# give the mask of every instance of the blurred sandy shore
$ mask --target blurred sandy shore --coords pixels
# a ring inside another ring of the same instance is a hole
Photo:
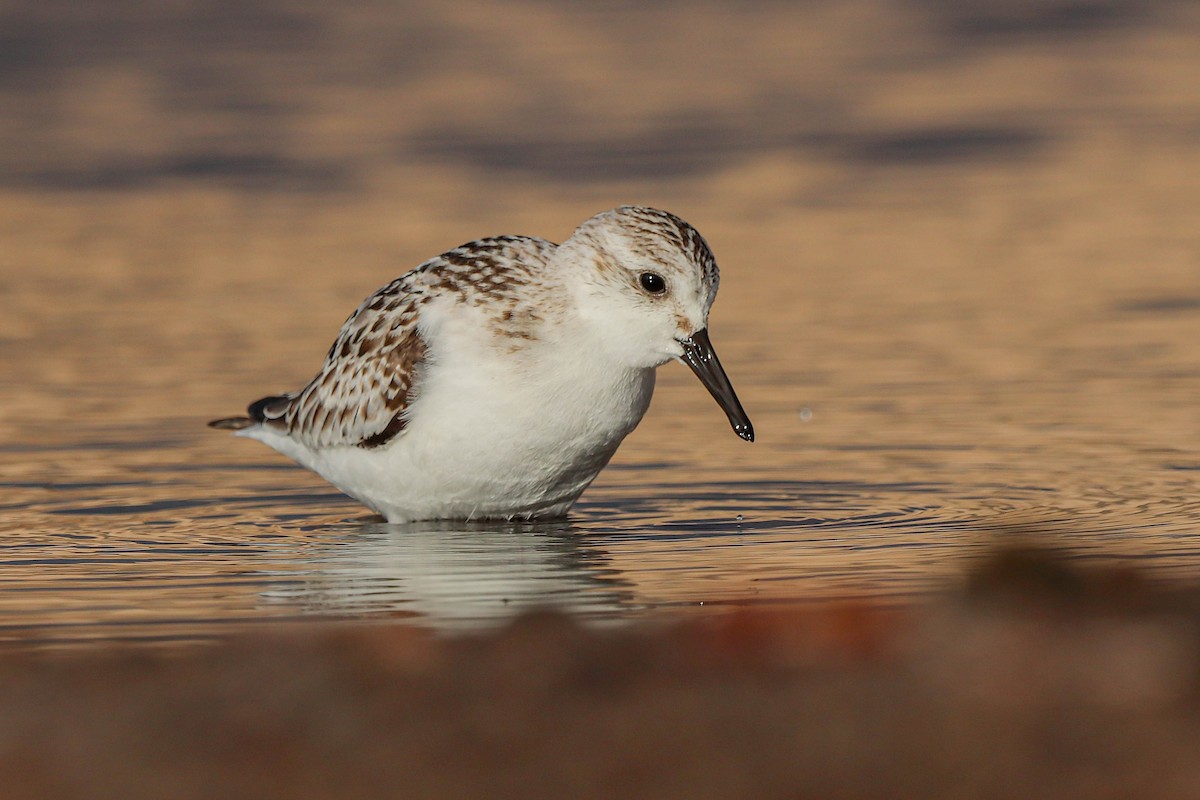
[[[1200,787],[1197,594],[1151,590],[1129,572],[1079,572],[1042,555],[1014,551],[997,556],[974,574],[966,595],[903,611],[850,603],[790,611],[745,611],[681,624],[587,631],[564,617],[532,614],[496,633],[444,641],[395,625],[285,632],[172,655],[138,649],[5,657],[0,662],[0,776],[5,798],[367,798],[954,798],[1186,798]]]

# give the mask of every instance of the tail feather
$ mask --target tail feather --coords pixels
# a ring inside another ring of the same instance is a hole
[[[237,417],[223,418],[210,421],[206,424],[211,428],[226,430],[241,430],[255,424],[255,421],[246,416],[239,416]]]

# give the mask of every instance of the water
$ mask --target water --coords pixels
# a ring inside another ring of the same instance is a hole
[[[897,602],[953,587],[980,553],[998,542],[1035,540],[1082,561],[1132,561],[1156,579],[1200,579],[1200,280],[1198,93],[1195,13],[1185,3],[1079,21],[1018,8],[997,16],[952,4],[746,4],[679,11],[515,3],[458,16],[431,2],[403,15],[365,5],[337,20],[315,6],[296,17],[248,10],[233,22],[130,0],[95,11],[110,24],[77,26],[45,4],[29,5],[7,63],[0,162],[0,641],[12,644],[198,640],[291,624],[402,619],[447,632],[497,623],[524,608],[551,604],[603,622],[750,605],[868,597]],[[382,525],[349,499],[262,447],[203,427],[258,397],[299,386],[311,376],[345,315],[367,294],[427,257],[482,234],[527,233],[560,240],[590,214],[627,201],[662,206],[694,222],[713,246],[724,278],[709,332],[756,429],[756,443],[741,442],[703,388],[680,364],[663,368],[652,411],[566,521],[529,525]]]
[[[1039,424],[1025,433],[944,432],[952,420],[931,416],[924,442],[896,437],[894,412],[876,399],[850,428],[832,422],[821,429],[821,405],[806,419],[785,400],[772,405],[753,368],[732,360],[730,370],[747,384],[762,434],[754,446],[740,443],[698,383],[680,366],[669,367],[653,412],[568,520],[522,524],[383,524],[352,501],[258,445],[202,428],[200,419],[161,419],[121,428],[72,428],[55,442],[32,440],[7,445],[0,604],[0,642],[34,644],[98,641],[191,641],[278,623],[401,619],[447,632],[494,624],[526,608],[554,606],[600,621],[743,605],[848,598],[908,599],[953,587],[970,561],[997,542],[1034,540],[1082,559],[1135,561],[1157,577],[1200,576],[1200,551],[1194,539],[1200,504],[1195,491],[1200,459],[1195,451],[1147,445],[1135,430],[1061,433]],[[890,391],[934,404],[947,387]],[[771,364],[783,367],[788,358],[759,361],[770,385]],[[965,401],[960,426],[974,413]]]

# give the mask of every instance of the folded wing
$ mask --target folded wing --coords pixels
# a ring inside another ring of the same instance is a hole
[[[416,326],[423,293],[408,293],[398,280],[368,298],[345,323],[317,375],[304,389],[292,394],[264,398],[248,407],[251,420],[277,429],[311,448],[344,445],[372,448],[387,444],[406,428],[406,413],[414,394],[428,349]]]

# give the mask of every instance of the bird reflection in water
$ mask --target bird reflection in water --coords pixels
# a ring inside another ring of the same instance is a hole
[[[301,613],[410,615],[438,629],[468,629],[534,608],[551,608],[594,619],[627,614],[635,603],[633,592],[611,565],[609,555],[567,519],[538,522],[434,522],[391,524],[371,520],[345,527],[298,562],[310,570],[291,573],[295,582],[262,593],[266,602],[291,604]]]

